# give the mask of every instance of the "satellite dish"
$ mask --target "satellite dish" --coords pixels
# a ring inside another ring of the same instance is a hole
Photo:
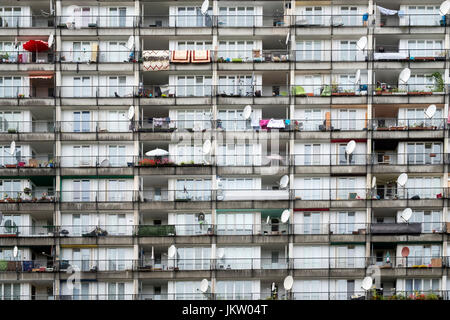
[[[49,48],[51,48],[53,44],[54,40],[54,34],[53,33],[49,35],[51,36],[49,36],[47,44]]]
[[[439,12],[441,16],[444,16],[448,14],[450,10],[450,1],[448,0],[447,0],[443,2],[440,7]]]
[[[289,177],[288,175],[284,175],[280,180],[279,184],[281,188],[286,188],[289,183]]]
[[[132,36],[134,35],[130,36],[125,46],[127,49],[132,50],[134,46],[134,36]]]
[[[203,145],[202,150],[203,154],[206,155],[210,153],[211,151],[211,146],[212,148],[211,142],[210,140],[206,140]]]
[[[201,11],[202,15],[206,15],[208,11],[209,5],[209,0],[205,0],[202,5],[201,7]]]
[[[281,217],[281,219],[282,223],[286,223],[289,220],[290,216],[290,211],[286,209],[286,210],[283,211]]]
[[[376,186],[376,179],[375,175],[372,179],[372,185],[371,183],[372,188],[375,188]]]
[[[408,247],[403,247],[401,253],[402,257],[408,257],[410,252],[410,251]]]
[[[404,209],[401,215],[401,218],[406,222],[408,222],[412,215],[412,210],[411,208],[407,208],[405,209]]]
[[[366,36],[361,37],[357,42],[356,45],[358,50],[362,51],[363,50],[366,48],[368,40]]]
[[[406,84],[408,81],[411,75],[411,72],[409,68],[406,68],[402,70],[399,76],[399,81],[404,84]]]
[[[365,290],[366,291],[372,288],[373,282],[373,281],[372,277],[368,276],[364,278],[361,285],[361,288]]]
[[[356,142],[354,140],[350,140],[352,141],[349,141],[347,145],[345,150],[347,154],[352,154],[354,151],[356,147]]]
[[[17,258],[18,254],[18,248],[16,245],[13,250],[13,257],[16,258]]]
[[[252,110],[252,107],[249,105],[248,105],[244,108],[243,113],[243,117],[246,121],[247,120],[250,118]]]
[[[135,111],[134,106],[130,106],[128,110],[128,119],[131,120],[132,120],[135,114]]]
[[[200,286],[200,290],[202,293],[206,293],[208,291],[209,287],[209,283],[207,279],[203,279],[201,282]]]
[[[435,114],[436,112],[436,105],[432,104],[434,105],[431,105],[426,109],[425,114],[427,117],[431,119]]]
[[[405,186],[408,179],[408,175],[406,173],[402,173],[397,179],[397,183],[401,186]]]
[[[358,69],[355,76],[355,84],[359,83],[360,79],[361,73],[360,69]]]
[[[289,31],[286,37],[285,43],[286,45],[287,46],[289,42],[290,38],[290,31]]]
[[[15,141],[12,141],[10,145],[10,150],[9,150],[11,155],[14,155],[15,153],[16,146]]]
[[[217,251],[217,256],[220,260],[221,259],[224,257],[225,253],[224,249],[223,248],[219,248]]]
[[[290,275],[288,276],[284,279],[283,285],[285,290],[287,290],[287,291],[292,289],[294,281],[292,276]]]
[[[270,216],[267,216],[266,223],[266,224],[270,224]]]
[[[173,245],[171,245],[168,250],[168,254],[169,258],[171,258],[175,257],[177,250],[175,246]]]
[[[276,286],[275,282],[272,282],[271,290],[274,291],[275,290],[275,286]]]

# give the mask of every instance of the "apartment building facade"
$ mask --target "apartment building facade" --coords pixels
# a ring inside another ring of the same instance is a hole
[[[448,129],[450,24],[439,12],[441,1],[372,0],[350,1],[184,1],[116,0],[84,1],[49,0],[27,1],[3,0],[0,9],[0,213],[0,300],[58,300],[299,299],[346,300],[372,296],[360,287],[366,275],[374,276],[377,294],[386,297],[423,293],[449,299],[448,198]],[[293,279],[292,289],[286,290],[282,282],[290,275]],[[408,174],[406,183],[397,183],[401,174]],[[409,220],[403,217],[407,207],[413,212]],[[206,291],[200,284],[205,278],[209,282]]]

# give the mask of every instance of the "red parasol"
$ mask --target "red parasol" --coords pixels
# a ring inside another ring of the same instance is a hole
[[[30,40],[23,44],[23,49],[32,52],[39,52],[48,51],[49,49],[48,43],[44,41],[40,40]]]

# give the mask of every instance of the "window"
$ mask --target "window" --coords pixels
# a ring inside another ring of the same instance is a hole
[[[238,281],[230,280],[225,281],[217,281],[216,288],[216,294],[218,299],[239,300],[245,299],[250,300],[254,299],[253,294],[252,285],[252,281],[248,281],[236,280]]]
[[[356,61],[357,55],[356,41],[340,41],[339,60],[342,61]]]
[[[411,92],[412,91],[422,91],[429,92],[434,90],[435,86],[435,78],[430,74],[414,74],[416,75],[411,75],[407,85],[408,89],[407,90]],[[424,115],[422,115],[422,120],[424,117]]]
[[[188,163],[192,162],[197,163],[203,163],[204,158],[207,155],[203,155],[202,148],[202,144],[194,145],[178,144],[176,147],[176,162],[179,163]]]
[[[422,232],[425,233],[430,233],[435,231],[438,232],[442,231],[441,218],[442,214],[441,211],[428,211],[430,210],[422,211],[414,210],[410,221],[414,223],[422,223]]]
[[[16,283],[1,283],[0,286],[0,300],[21,300],[21,289],[20,284]]]
[[[322,7],[306,7],[304,12],[305,16],[301,18],[306,19],[308,25],[322,25],[323,23],[323,14]]]
[[[177,129],[190,129],[197,128],[202,130],[211,128],[211,122],[212,116],[210,110],[177,110],[176,115]]]
[[[126,62],[128,61],[129,53],[126,48],[126,46],[125,48],[126,42],[117,42],[113,41],[115,42],[108,42],[108,48],[107,57],[105,62]]]
[[[409,267],[416,266],[425,265],[429,266],[431,263],[431,259],[436,258],[441,258],[441,247],[438,245],[413,245],[409,246],[410,250],[410,254],[407,259],[407,266]]]
[[[346,150],[347,144],[339,144],[338,147],[338,165],[354,165],[355,163],[355,156],[359,156],[356,154],[347,154]]]
[[[357,113],[355,109],[339,109],[339,117],[338,128],[342,130],[356,130],[356,113]]]
[[[355,92],[356,87],[355,80],[355,75],[339,75],[339,81],[338,92]]]
[[[108,269],[106,270],[112,271],[116,271],[125,270],[126,268],[127,261],[125,260],[126,256],[126,248],[108,248],[107,250],[108,262]]]
[[[176,185],[176,199],[179,200],[207,201],[211,200],[211,179],[178,179]]]
[[[338,226],[337,230],[339,234],[350,234],[357,229],[355,225],[355,212],[339,212],[338,215]]]
[[[90,61],[91,55],[91,43],[89,42],[73,42],[73,62],[86,62]]]
[[[205,300],[206,296],[205,295],[198,292],[198,288],[200,287],[200,281],[176,281],[175,284],[175,294],[173,298],[176,300]]]
[[[437,164],[441,163],[441,143],[408,143],[407,146],[408,164],[413,164],[417,165],[422,164]]]
[[[443,49],[443,40],[408,40],[408,50],[409,56],[414,57],[438,57],[445,53],[442,49]]]
[[[1,156],[0,163],[1,165],[16,164],[21,161],[27,161],[27,159],[22,159],[22,155],[21,146],[16,146],[15,152],[14,155],[11,155],[10,150],[10,146],[0,146],[0,158]]]
[[[440,127],[442,124],[442,109],[437,109],[433,119],[428,119],[425,115],[425,109],[419,108],[408,108],[406,111],[406,125],[413,127],[418,127],[422,126],[427,127],[433,126]]]
[[[112,110],[108,111],[108,117],[106,125],[108,131],[111,132],[125,132],[129,130],[129,126],[128,125],[130,122],[127,117],[127,112],[120,110]]]
[[[253,213],[219,213],[217,216],[217,233],[221,235],[248,235],[252,234],[253,226]]]
[[[124,27],[128,26],[127,23],[127,8],[125,7],[115,7],[113,8],[109,8],[109,27]]]
[[[254,41],[219,41],[219,50],[218,57],[229,58],[233,59],[234,58],[241,58],[245,60],[252,59],[253,55],[253,49],[255,49]]]
[[[177,248],[177,264],[180,270],[210,270],[211,250],[209,247],[194,247],[190,248]]]
[[[304,155],[303,153],[304,159],[304,165],[320,165],[321,163],[321,145],[319,144],[308,144],[304,145]],[[299,155],[300,158],[303,155]]]
[[[73,80],[73,86],[74,84],[73,91],[73,97],[92,97],[93,95],[92,96],[91,78],[89,77],[74,77]]]
[[[210,41],[178,41],[176,44],[176,50],[212,50],[212,42]]]
[[[124,214],[108,214],[107,217],[107,228],[108,234],[115,235],[125,235],[126,233],[126,229],[127,225],[126,220],[126,215]]]
[[[91,166],[95,165],[95,157],[93,160],[91,157],[91,150],[90,146],[73,146],[72,159],[73,163],[73,167]]]
[[[195,213],[187,213],[183,214],[176,214],[176,235],[197,235],[206,234],[210,227],[211,219],[211,214]],[[203,220],[200,218],[203,217]]]
[[[305,212],[303,215],[303,230],[302,234],[321,234],[321,213],[313,212]]]
[[[24,94],[24,87],[22,87],[22,77],[0,77],[0,98],[17,98],[19,94]]]
[[[251,128],[251,124],[252,120],[251,119],[245,120],[243,117],[242,110],[218,110],[218,118],[220,121],[222,128],[228,131],[244,131]]]
[[[300,195],[303,200],[322,200],[322,198],[321,191],[322,193],[321,184],[321,178],[304,178],[304,185],[303,190],[300,190]]]
[[[346,6],[344,7],[340,7],[340,12],[342,19],[343,22],[345,26],[357,26],[362,24],[362,20],[358,14],[358,8],[356,7],[350,7]]]
[[[108,201],[131,201],[131,195],[132,191],[128,190],[127,189],[125,180],[108,180],[107,191],[108,196],[107,197]]]
[[[440,289],[440,279],[405,279],[405,294],[408,295],[415,294],[416,291],[421,293],[426,292],[434,292],[438,294]]]
[[[254,81],[252,76],[236,76],[219,76],[219,93],[231,96],[253,96]]]
[[[77,111],[73,112],[73,131],[76,132],[90,132],[91,130],[91,118],[90,111]]]
[[[85,27],[89,27],[89,23],[95,22],[95,17],[91,16],[91,9],[88,7],[84,7],[80,8],[74,8],[73,11],[73,15],[75,19],[75,26]]]
[[[72,259],[71,264],[78,267],[82,272],[86,272],[90,270],[90,249],[75,249],[75,247],[72,251]]]
[[[127,92],[127,81],[126,76],[118,76],[120,77],[112,76],[114,77],[109,77],[109,97],[124,97]]]
[[[87,202],[91,201],[90,188],[90,180],[73,180],[73,196],[72,200],[74,201],[78,201]]]
[[[415,26],[428,26],[435,25],[439,26],[440,24],[441,17],[439,13],[439,6],[408,6],[407,10],[409,19],[409,24]]]
[[[2,132],[6,132],[10,129],[15,129],[16,131],[17,132],[22,131],[23,125],[22,116],[22,112],[14,111],[3,111],[5,112],[0,112],[0,131]]]
[[[18,7],[2,7],[4,8],[0,8],[0,15],[2,18],[2,22],[1,27],[14,28],[22,26],[22,8]]]
[[[219,7],[219,26],[236,27],[251,27],[259,24],[256,23],[255,8],[253,7]]]
[[[177,76],[176,91],[176,95],[180,97],[190,97],[197,96],[195,97],[204,96],[211,96],[212,76]]]
[[[209,7],[206,16],[201,13],[200,7],[177,7],[176,24],[177,27],[210,27],[212,24],[211,18],[212,14],[212,7]]]
[[[108,285],[108,300],[125,300],[125,283],[119,283],[109,282]]]
[[[218,165],[223,166],[248,166],[253,164],[253,156],[259,156],[253,154],[253,145],[247,144],[225,144],[219,146],[218,161]]]
[[[71,234],[74,236],[80,236],[89,232],[92,231],[89,222],[89,214],[76,214],[72,215],[72,230]]]
[[[0,190],[2,193],[2,199],[11,198],[18,198],[19,194],[23,191],[21,180],[0,180]]]
[[[323,125],[324,118],[323,118],[322,114],[322,110],[318,109],[306,109],[304,113],[304,126],[303,126],[305,131],[319,131],[319,126]]]
[[[19,227],[22,227],[21,220],[21,215],[12,215],[8,214],[8,215],[5,214],[0,224],[0,234],[16,234],[21,231]]]
[[[441,185],[441,179],[438,177],[409,177],[406,186],[407,196],[409,199],[414,196],[418,196],[422,199],[435,199],[437,195],[442,192]]]
[[[109,145],[108,148],[108,158],[111,166],[116,167],[123,167],[127,165],[126,152],[126,146],[122,145]]]
[[[337,199],[340,200],[346,200],[350,198],[350,194],[353,193],[357,192],[356,187],[356,179],[354,178],[338,178],[338,184]]]
[[[322,41],[320,40],[305,40],[303,41],[297,41],[296,46],[296,60],[299,61],[321,61],[322,59]]]

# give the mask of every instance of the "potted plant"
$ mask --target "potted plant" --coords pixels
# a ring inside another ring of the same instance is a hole
[[[8,128],[8,133],[16,133],[16,129],[14,128]]]
[[[444,81],[441,73],[439,72],[434,72],[432,75],[433,79],[434,77],[435,83],[433,92],[444,92]]]
[[[29,189],[31,188],[25,187],[23,191],[25,195],[26,195],[30,196],[31,195],[31,191],[33,190]]]

